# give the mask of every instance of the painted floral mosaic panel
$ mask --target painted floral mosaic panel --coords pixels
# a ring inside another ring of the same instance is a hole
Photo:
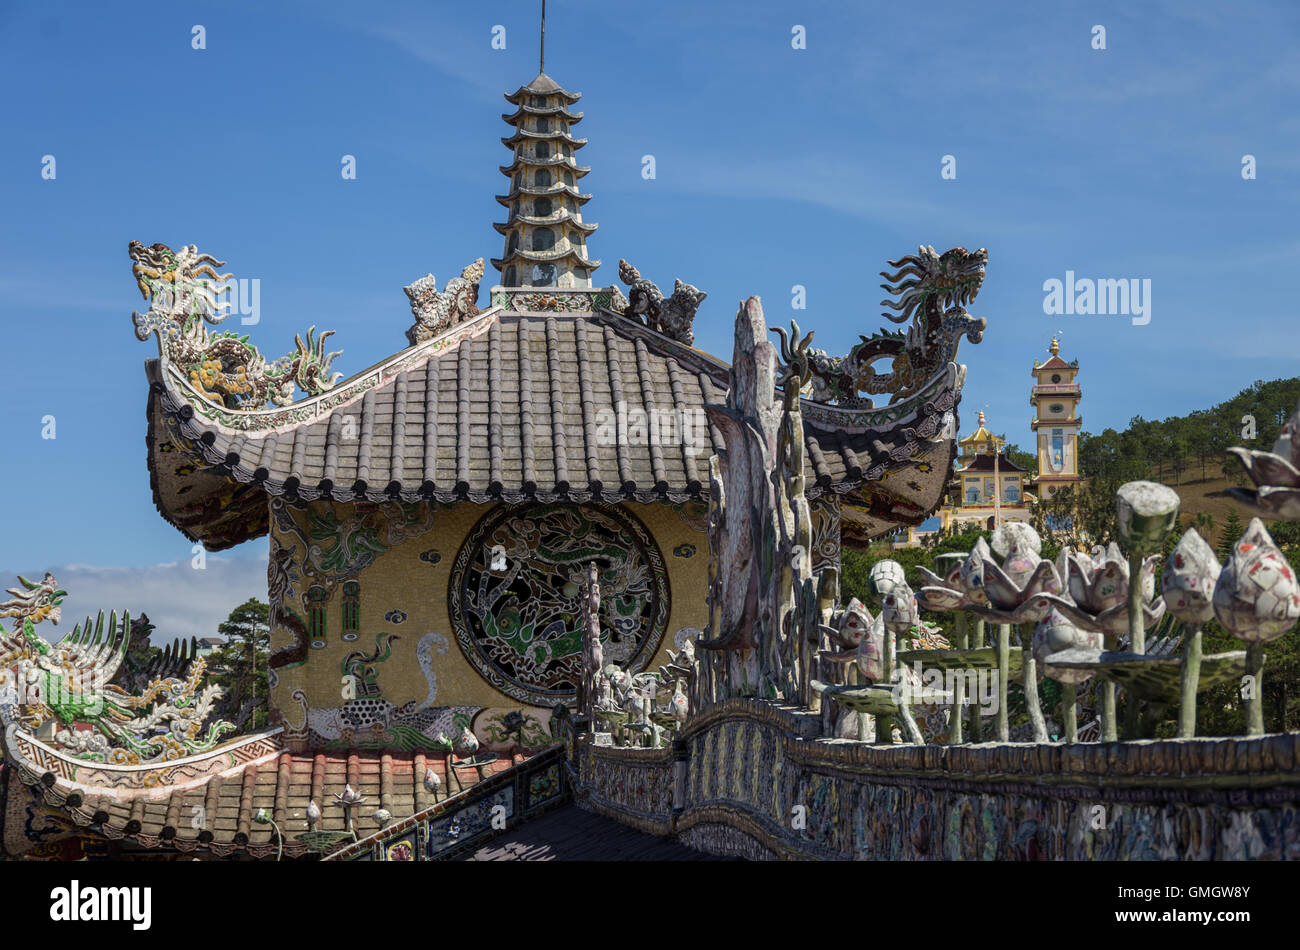
[[[483,518],[466,539],[452,568],[449,590],[450,611],[459,644],[467,659],[491,684],[513,698],[538,706],[573,700],[580,677],[582,636],[580,590],[585,565],[594,561],[600,569],[601,619],[604,659],[637,672],[653,657],[664,635],[669,613],[669,589],[662,555],[643,524],[616,507],[560,503],[498,508]]]

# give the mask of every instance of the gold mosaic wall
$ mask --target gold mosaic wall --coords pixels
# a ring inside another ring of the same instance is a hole
[[[270,702],[293,747],[334,749],[431,747],[439,733],[454,738],[468,721],[480,741],[494,748],[508,748],[519,735],[507,736],[505,718],[511,712],[525,713],[522,735],[526,748],[548,744],[550,707],[514,699],[488,681],[466,657],[449,614],[449,585],[460,548],[482,518],[500,510],[500,506],[424,503],[410,505],[322,502],[293,505],[275,498],[271,504],[272,685]],[[653,670],[665,662],[675,634],[684,627],[703,628],[706,620],[707,546],[704,505],[624,504],[617,510],[639,522],[661,558],[667,577],[667,623],[646,669]],[[345,660],[356,653],[362,658],[344,675]],[[323,636],[312,618],[324,619]]]

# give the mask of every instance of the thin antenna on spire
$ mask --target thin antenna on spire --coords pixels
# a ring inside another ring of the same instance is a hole
[[[539,73],[544,72],[545,33],[546,4],[546,0],[542,0],[542,10],[540,40]]]

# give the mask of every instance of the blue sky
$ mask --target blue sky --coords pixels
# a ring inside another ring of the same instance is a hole
[[[989,248],[988,279],[972,311],[990,321],[984,343],[961,350],[970,368],[962,414],[966,432],[980,407],[1015,442],[1030,443],[1029,367],[1060,329],[1064,356],[1081,360],[1086,431],[1184,412],[1225,399],[1256,379],[1296,375],[1294,277],[1300,253],[1300,7],[1290,3],[824,3],[550,2],[546,72],[583,96],[587,216],[601,225],[590,244],[600,285],[614,282],[620,256],[666,287],[678,276],[710,293],[696,320],[697,345],[728,359],[737,302],[757,293],[772,325],[796,317],[832,353],[881,326],[878,270],[919,243]],[[498,255],[504,103],[502,97],[537,74],[537,2],[449,3],[0,4],[0,310],[6,357],[0,571],[78,570],[72,613],[130,602],[165,575],[194,611],[197,634],[248,594],[264,593],[264,540],[210,559],[230,562],[215,572],[178,571],[191,546],[153,510],[145,461],[145,360],[156,348],[133,338],[129,313],[143,306],[130,276],[126,242],[197,243],[239,277],[260,279],[262,319],[252,338],[271,357],[287,351],[307,325],[336,329],[337,368],[349,376],[403,347],[411,316],[401,287],[430,270],[443,282],[476,257]],[[1133,327],[1128,317],[1044,315],[1044,280],[1078,277],[1151,279],[1152,322]],[[807,287],[807,311],[791,311],[792,285]],[[342,155],[356,155],[358,179],[340,178]],[[942,155],[956,156],[956,180],[940,178]],[[205,26],[207,50],[191,49],[192,25]],[[1256,156],[1258,179],[1242,180],[1244,154]],[[807,50],[791,49],[793,25],[806,27]],[[506,26],[507,49],[490,48],[495,24]],[[657,178],[640,177],[644,154],[656,156]],[[1106,50],[1091,48],[1093,25],[1106,27]],[[57,439],[40,438],[45,415],[57,418]],[[45,154],[56,156],[57,178],[40,177]]]

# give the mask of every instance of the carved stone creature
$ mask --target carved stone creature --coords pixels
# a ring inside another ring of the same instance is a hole
[[[962,335],[978,344],[988,321],[969,315],[964,306],[975,299],[982,284],[988,252],[983,248],[970,252],[960,246],[939,254],[932,247],[920,246],[917,253],[888,263],[897,273],[880,272],[890,282],[880,285],[899,300],[881,302],[894,313],[881,314],[894,323],[913,321],[906,332],[885,330],[865,337],[843,357],[831,357],[823,350],[809,351],[813,371],[812,392],[814,399],[850,406],[871,406],[874,402],[857,394],[892,394],[891,403],[917,391],[947,363],[954,361]],[[881,359],[892,359],[891,372],[879,375],[872,364]]]
[[[628,303],[622,312],[627,316],[643,316],[648,328],[688,345],[693,344],[693,321],[698,307],[708,294],[691,285],[676,279],[672,296],[666,298],[655,283],[641,277],[639,271],[625,260],[619,260],[619,277],[629,288]]]
[[[404,288],[416,322],[406,332],[407,340],[413,345],[432,339],[453,326],[478,314],[477,302],[479,286],[485,271],[484,260],[479,258],[464,268],[459,277],[451,278],[442,292],[437,292],[435,276],[430,273]]]

